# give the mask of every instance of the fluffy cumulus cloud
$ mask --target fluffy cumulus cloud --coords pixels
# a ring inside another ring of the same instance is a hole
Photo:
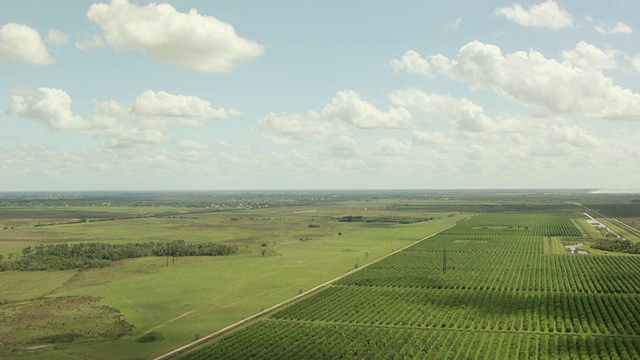
[[[428,113],[438,114],[444,116],[456,128],[463,131],[475,132],[479,132],[491,130],[494,126],[493,122],[489,117],[485,115],[482,107],[467,99],[459,99],[449,95],[433,94],[429,94],[416,89],[396,91],[389,95],[393,104],[406,108],[413,108]]]
[[[515,4],[510,7],[503,7],[495,10],[496,15],[501,16],[522,26],[529,27],[538,27],[556,30],[573,26],[573,18],[571,14],[565,10],[561,9],[556,1],[549,0],[545,2],[533,5],[527,9],[523,8],[520,4]]]
[[[246,39],[237,35],[233,26],[214,17],[202,15],[193,9],[187,13],[181,13],[168,3],[159,4],[153,3],[143,6],[132,4],[125,0],[112,0],[109,4],[98,3],[91,6],[87,14],[89,19],[101,27],[102,33],[89,40],[77,42],[80,49],[101,46],[110,46],[122,49],[137,49],[151,57],[179,66],[207,72],[225,72],[230,70],[240,61],[260,56],[264,51],[263,46],[251,40]]]
[[[71,110],[71,97],[64,91],[59,89],[41,88],[29,94],[12,95],[11,103],[7,112],[20,116],[37,120],[47,125],[51,130],[57,131],[82,132],[88,130],[90,126],[89,123],[80,117],[73,114]]]
[[[460,50],[457,59],[451,60],[441,54],[431,57],[431,64],[447,76],[463,82],[469,83],[472,88],[490,89],[507,98],[515,101],[547,110],[550,114],[572,114],[605,119],[636,120],[640,118],[640,95],[614,84],[613,80],[598,71],[588,71],[569,62],[560,62],[554,59],[548,59],[542,54],[533,50],[526,52],[517,52],[505,55],[498,46],[475,41],[465,44]]]
[[[210,102],[195,96],[180,95],[176,95],[161,91],[157,92],[150,90],[146,90],[136,98],[129,108],[132,115],[139,119],[150,119],[154,121],[161,119],[168,121],[178,122],[184,125],[192,127],[198,127],[203,125],[206,120],[213,119],[223,119],[232,116],[240,115],[239,111],[232,109],[228,110],[223,108],[213,108]]]
[[[633,34],[633,28],[630,26],[622,22],[618,22],[615,26],[608,28],[602,25],[598,25],[594,26],[594,27],[599,34],[606,35],[619,35],[617,34],[629,35]]]
[[[397,72],[405,71],[405,72],[418,74],[425,75],[430,75],[430,65],[428,61],[422,57],[419,53],[414,50],[409,50],[399,59],[392,59],[391,64],[392,68]]]
[[[279,114],[271,113],[258,121],[257,130],[265,136],[277,143],[284,144],[289,144],[293,142],[304,140],[324,138],[336,132],[336,128],[346,125],[360,129],[403,129],[412,126],[412,117],[409,111],[403,107],[390,107],[388,111],[379,110],[374,104],[362,99],[357,92],[350,90],[345,90],[337,93],[330,103],[326,104],[321,112],[311,111],[305,114]]]
[[[47,49],[39,33],[34,29],[26,25],[10,22],[0,27],[0,62],[22,61],[40,65],[50,64],[54,62]]]
[[[562,56],[565,60],[570,61],[572,65],[580,67],[584,69],[603,70],[613,69],[617,68],[615,51],[604,51],[591,44],[584,41],[580,41],[573,50],[562,51]]]
[[[406,128],[412,125],[412,118],[410,113],[405,109],[401,107],[391,107],[388,112],[383,111],[379,109],[373,104],[362,99],[359,94],[354,91],[346,90],[336,94],[331,103],[327,104],[323,110],[322,114],[323,118],[332,119],[337,119],[351,124],[359,128]]]
[[[48,126],[51,130],[85,134],[106,138],[113,138],[120,145],[128,143],[159,143],[168,141],[170,128],[177,126],[199,127],[209,120],[226,118],[240,114],[235,110],[227,110],[223,108],[213,108],[208,101],[194,96],[177,95],[149,90],[142,93],[130,105],[124,105],[114,101],[97,101],[93,110],[93,117],[91,121],[74,114],[71,109],[71,97],[63,90],[43,87],[28,93],[14,94],[7,113],[40,121]]]

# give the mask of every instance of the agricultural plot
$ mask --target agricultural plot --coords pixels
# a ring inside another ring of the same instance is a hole
[[[570,238],[584,236],[567,214],[490,213],[477,216],[395,255],[344,278],[317,294],[290,305],[251,325],[240,329],[184,356],[185,359],[304,358],[429,358],[484,359],[503,358],[532,359],[558,358],[577,359],[623,359],[640,358],[640,256],[626,256],[550,254],[545,252],[545,243],[549,237]]]
[[[438,203],[421,209],[394,209],[392,199],[361,201],[310,201],[308,197],[297,201],[308,205],[287,206],[288,201],[215,200],[221,207],[170,207],[160,204],[93,206],[89,204],[47,206],[33,205],[0,207],[0,265],[18,262],[25,254],[24,249],[90,248],[102,244],[117,247],[138,243],[159,245],[183,239],[185,245],[212,242],[239,248],[238,252],[228,256],[193,256],[171,259],[153,256],[114,261],[104,268],[40,271],[0,270],[0,358],[25,360],[56,359],[150,359],[186,344],[201,336],[220,329],[366,264],[453,224],[471,214],[438,210]],[[137,341],[155,331],[161,335],[152,342]],[[355,222],[339,221],[349,216],[363,220]]]

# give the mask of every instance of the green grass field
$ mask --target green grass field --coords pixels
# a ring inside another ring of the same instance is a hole
[[[47,217],[47,209],[38,208],[30,215],[28,209],[1,209],[1,218],[11,226],[1,231],[0,250],[6,260],[10,253],[17,257],[23,247],[45,243],[98,241],[113,243],[184,240],[188,242],[212,241],[239,244],[240,254],[222,257],[184,257],[167,266],[166,258],[143,258],[120,261],[107,268],[78,271],[22,272],[12,271],[0,272],[1,301],[0,316],[16,319],[17,315],[37,313],[40,319],[17,331],[19,323],[6,322],[0,323],[0,333],[13,334],[11,338],[5,338],[0,357],[10,359],[149,359],[169,351],[281,302],[451,225],[470,214],[447,211],[390,209],[391,201],[338,203],[304,207],[280,207],[211,212],[207,208],[201,212],[183,208],[162,210],[176,212],[167,217],[155,217],[156,208],[97,208],[91,217],[88,209],[76,208],[55,211]],[[152,331],[160,333],[164,340],[141,344],[135,340]],[[360,216],[377,222],[339,222],[338,218],[349,215]],[[116,339],[117,330],[128,324],[134,328]],[[426,219],[430,221],[401,224],[396,221]],[[76,302],[71,313],[67,307],[72,300]],[[60,223],[59,225],[37,226],[44,223]],[[87,222],[74,222],[80,217],[86,218]],[[120,317],[126,324],[116,322]],[[101,310],[113,315],[109,318]]]
[[[100,242],[115,244],[142,242],[215,242],[239,245],[238,254],[216,257],[177,257],[174,262],[160,256],[115,261],[110,267],[99,269],[30,272],[0,271],[0,359],[150,359],[191,342],[342,275],[350,274],[336,285],[288,306],[290,319],[277,312],[231,333],[243,334],[238,342],[234,336],[220,338],[227,348],[278,349],[282,336],[311,352],[307,335],[331,346],[317,349],[316,356],[340,357],[344,349],[374,356],[363,348],[354,348],[359,337],[381,342],[376,354],[403,355],[414,358],[427,353],[443,357],[476,358],[482,354],[540,359],[540,354],[573,355],[566,352],[553,353],[551,348],[612,346],[606,336],[613,334],[621,352],[609,358],[623,358],[636,350],[635,316],[626,323],[616,307],[632,309],[637,302],[638,284],[627,272],[637,267],[637,257],[591,249],[590,244],[600,235],[578,218],[590,197],[583,194],[570,199],[554,194],[463,193],[420,197],[414,192],[390,195],[358,194],[217,195],[141,195],[131,200],[128,195],[76,198],[34,199],[26,203],[16,196],[0,207],[0,254],[5,262],[21,256],[24,247],[42,244]],[[362,266],[457,223],[457,227],[362,270]],[[568,255],[564,246],[583,240],[590,255],[582,257]],[[572,317],[573,310],[589,305],[593,309],[612,308],[605,316],[592,309],[593,318]],[[322,316],[306,313],[307,305],[319,299],[325,301]],[[608,203],[610,209],[629,212],[630,206],[613,206],[628,199],[619,196]],[[618,321],[599,328],[597,316],[617,317]],[[448,271],[442,274],[442,250],[447,249]],[[145,343],[137,341],[150,334],[162,339]],[[452,350],[455,343],[471,350],[461,353]],[[422,346],[418,352],[410,346],[396,347],[404,343]],[[352,309],[365,311],[352,319]],[[521,313],[533,314],[534,318],[523,318]],[[423,324],[419,334],[412,326]]]

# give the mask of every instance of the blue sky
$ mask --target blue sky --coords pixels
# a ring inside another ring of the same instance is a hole
[[[638,2],[615,0],[587,1],[334,1],[190,1],[156,2],[116,0],[109,2],[70,0],[52,2],[27,0],[0,3],[0,154],[0,191],[51,190],[162,190],[309,189],[570,188],[638,189],[640,181],[640,66]]]

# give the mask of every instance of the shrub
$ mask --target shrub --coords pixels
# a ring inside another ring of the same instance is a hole
[[[154,331],[142,335],[142,336],[136,339],[136,342],[142,343],[146,343],[159,341],[164,339],[164,338],[161,333]]]

